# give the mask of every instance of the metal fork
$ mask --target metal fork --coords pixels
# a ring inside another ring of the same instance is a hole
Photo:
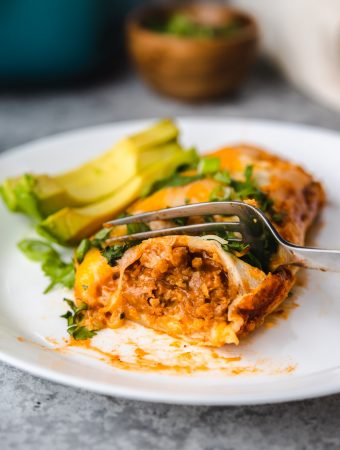
[[[237,217],[239,221],[213,222],[179,226],[148,231],[109,238],[106,243],[111,244],[123,241],[140,240],[162,236],[183,234],[190,235],[197,235],[211,231],[220,231],[236,233],[236,237],[229,238],[227,242],[242,242],[250,247],[251,252],[260,261],[263,268],[273,271],[284,265],[292,265],[325,271],[340,271],[340,251],[298,246],[291,243],[282,238],[262,211],[255,207],[241,202],[232,202],[222,201],[216,202],[199,203],[170,208],[130,216],[106,222],[103,226],[108,227],[138,223],[145,223],[158,220],[169,220],[179,218],[195,216],[220,215],[224,216]]]

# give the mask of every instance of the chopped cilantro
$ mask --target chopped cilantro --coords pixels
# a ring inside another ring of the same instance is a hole
[[[150,230],[150,227],[146,224],[141,222],[139,223],[132,223],[127,225],[127,234],[132,234],[144,232]]]
[[[102,250],[107,240],[110,236],[112,228],[103,228],[96,233],[92,239],[88,239],[86,238],[81,241],[76,250],[75,255],[78,263],[82,262],[87,252],[93,247]]]
[[[283,222],[284,218],[284,213],[273,213],[271,216],[273,221],[277,224],[281,224]]]
[[[273,203],[266,193],[262,192],[257,185],[256,181],[253,176],[253,166],[248,165],[244,172],[244,180],[242,181],[232,179],[227,171],[219,171],[214,174],[212,178],[227,186],[216,186],[211,192],[209,201],[227,201],[234,200],[243,201],[247,199],[254,199],[257,203],[259,208],[264,212],[270,211],[272,207]]]
[[[222,247],[225,251],[228,251],[233,253],[237,253],[239,254],[244,252],[249,249],[249,245],[242,242],[229,241],[228,244],[223,244]]]
[[[221,245],[224,251],[231,253],[247,263],[262,270],[264,269],[259,259],[252,253],[250,245],[243,242],[228,241],[233,237],[234,237],[234,233],[228,232],[216,232],[215,234],[229,242]]]
[[[209,24],[204,24],[198,22],[188,15],[182,12],[177,12],[160,21],[151,20],[150,23],[146,23],[146,26],[154,32],[167,34],[187,38],[187,37],[196,39],[220,37],[226,38],[238,31],[243,25],[238,19],[231,19],[229,22],[222,26],[213,26]]]
[[[106,241],[110,236],[112,229],[113,228],[103,228],[95,234],[93,239],[91,241],[91,246],[101,249],[104,244]]]
[[[220,164],[221,164],[220,158],[216,157],[211,157],[207,156],[209,157],[202,157],[199,162],[197,167],[198,173],[204,175],[216,173],[220,168]]]
[[[177,218],[171,219],[175,224],[179,226],[183,226],[187,225],[188,221],[189,218],[187,217],[179,217]]]
[[[226,251],[233,254],[238,257],[245,262],[249,264],[262,270],[262,265],[258,258],[251,252],[251,246],[242,242],[237,242],[231,241],[226,244],[222,245],[222,248]]]
[[[72,331],[72,335],[74,339],[79,340],[84,340],[89,339],[96,335],[96,332],[92,330],[88,330],[86,327],[82,326],[78,326]]]
[[[56,286],[61,285],[69,289],[73,289],[75,277],[75,272],[73,263],[66,263],[60,259],[59,255],[57,259],[47,259],[42,265],[42,269],[45,275],[50,278],[51,282],[44,291],[44,293],[48,293]]]
[[[260,209],[264,212],[266,212],[272,204],[272,202],[265,193],[260,190],[257,185],[256,181],[253,176],[253,166],[249,165],[246,168],[244,173],[245,179],[244,181],[232,180],[231,185],[234,190],[234,200],[254,199],[257,203]]]
[[[74,339],[79,340],[83,340],[91,338],[96,335],[96,331],[92,330],[88,330],[86,327],[81,325],[81,323],[84,317],[84,313],[88,308],[87,304],[83,303],[79,306],[76,306],[74,302],[71,300],[64,298],[64,301],[68,304],[71,309],[60,317],[67,319],[67,331]]]
[[[24,253],[26,257],[35,262],[40,262],[44,274],[50,279],[50,283],[45,290],[44,293],[51,291],[55,286],[60,285],[70,289],[74,286],[74,276],[75,274],[73,262],[68,263],[64,262],[56,250],[52,246],[51,244],[40,240],[32,239],[27,239],[19,242],[18,245],[19,249]]]
[[[260,260],[250,251],[244,255],[244,256],[240,258],[245,262],[254,267],[256,267],[260,269],[260,270],[264,270],[264,268]]]
[[[117,260],[121,258],[126,250],[132,246],[136,245],[139,242],[134,241],[127,243],[108,246],[106,244],[107,239],[109,239],[112,229],[113,228],[104,228],[97,232],[93,238],[94,239],[84,239],[79,245],[76,251],[76,259],[80,264],[83,260],[85,255],[90,248],[94,247],[100,250],[111,266],[115,265]],[[133,223],[127,225],[127,234],[133,234],[151,230],[146,223]],[[123,217],[128,216],[125,213]]]
[[[109,265],[113,267],[117,264],[117,260],[121,258],[126,251],[131,247],[136,245],[140,242],[138,241],[130,241],[123,244],[118,244],[110,246],[106,246],[102,251],[102,255],[107,259]]]
[[[225,186],[219,185],[214,188],[211,192],[209,197],[209,201],[211,202],[222,201],[229,201],[233,199],[233,190],[229,186]]]
[[[204,216],[204,222],[208,223],[212,223],[215,222],[214,216],[212,215],[208,215]]]
[[[88,239],[86,238],[82,240],[76,250],[76,254],[75,252],[76,258],[78,263],[81,263],[83,260],[86,254],[91,247],[91,241]]]
[[[94,235],[93,239],[84,239],[79,245],[76,251],[76,257],[78,262],[81,263],[84,257],[88,250],[92,247],[99,249],[102,253],[104,257],[106,257],[110,265],[115,265],[116,260],[119,259],[128,248],[134,245],[136,245],[136,241],[131,241],[131,243],[119,244],[111,246],[107,246],[106,243],[107,239],[109,239],[113,228],[103,228]],[[150,230],[149,226],[145,223],[133,223],[127,225],[127,234],[133,234],[148,231]],[[119,217],[125,217],[130,215],[126,213],[122,213]]]
[[[166,187],[172,187],[183,186],[198,180],[201,180],[205,176],[202,174],[188,175],[184,175],[179,172],[177,172],[170,177],[160,180],[153,184],[151,188],[146,192],[145,192],[144,196],[150,195]]]
[[[219,171],[214,174],[213,177],[216,181],[220,182],[227,185],[230,185],[231,181],[231,177],[229,172],[224,170],[225,171]]]
[[[27,239],[19,242],[18,245],[19,249],[24,253],[27,258],[33,261],[38,262],[43,262],[50,258],[58,258],[58,252],[54,249],[50,243],[35,239]]]

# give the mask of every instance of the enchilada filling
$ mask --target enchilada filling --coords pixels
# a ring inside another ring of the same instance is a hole
[[[155,329],[176,336],[184,337],[190,341],[218,346],[227,343],[238,343],[237,333],[243,322],[241,317],[233,318],[231,306],[256,289],[265,278],[265,274],[260,270],[249,265],[223,250],[218,242],[190,236],[168,236],[148,240],[128,250],[111,270],[96,270],[97,277],[91,281],[91,293],[87,287],[87,272],[78,271],[76,287],[76,297],[86,301],[89,307],[86,313],[86,325],[91,328],[97,325],[115,327],[120,326],[126,318]],[[91,265],[90,259],[94,257],[94,252],[89,252],[84,261],[84,265]],[[103,256],[96,254],[102,264],[106,266]],[[94,294],[99,300],[93,302]]]
[[[180,316],[187,314],[197,318],[212,318],[224,316],[226,312],[232,293],[229,286],[227,273],[223,271],[221,265],[214,261],[208,254],[192,253],[185,247],[176,247],[169,253],[169,259],[162,259],[152,250],[146,253],[125,272],[124,280],[126,284],[123,296],[129,300],[130,307],[151,313],[157,316],[167,313]]]
[[[126,310],[126,315],[137,320],[142,315],[148,315],[156,324],[158,318],[169,319],[168,327],[172,327],[176,332],[176,323],[181,326],[181,332],[188,334],[193,327],[197,331],[209,329],[212,322],[217,321],[227,322],[227,311],[230,301],[237,293],[234,285],[229,282],[228,272],[223,270],[222,265],[205,252],[191,251],[186,247],[181,246],[172,248],[160,257],[153,248],[145,252],[139,260],[134,263],[125,271],[122,295]]]

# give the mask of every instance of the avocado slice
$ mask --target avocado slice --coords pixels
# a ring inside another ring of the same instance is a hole
[[[102,224],[121,212],[132,202],[139,197],[142,191],[148,186],[160,179],[168,177],[181,165],[194,163],[197,159],[197,155],[195,150],[184,151],[176,144],[170,144],[160,152],[161,158],[152,164],[146,169],[134,176],[112,195],[103,200],[84,207],[76,208],[65,208],[48,217],[37,226],[37,231],[42,235],[63,245],[76,245],[82,239],[89,236],[101,228]]]
[[[54,177],[55,181],[62,186],[75,201],[81,205],[85,205],[95,202],[104,197],[110,194],[130,178],[152,163],[158,160],[160,148],[167,143],[176,141],[178,134],[178,129],[171,120],[162,120],[150,128],[138,133],[132,135],[118,142],[114,147],[95,159],[87,163],[76,169],[58,176]]]
[[[26,174],[16,179],[6,179],[0,187],[0,193],[5,203],[10,210],[14,212],[20,211],[37,220],[41,220],[42,216],[39,207],[36,196],[31,193],[34,188],[35,182],[34,178],[30,174]]]
[[[0,187],[0,193],[3,200],[8,209],[13,212],[18,212],[20,209],[19,203],[19,199],[17,198],[17,194],[15,191],[16,188],[19,184],[19,179],[22,177],[18,177],[16,178],[11,178],[5,179]],[[31,189],[31,186],[28,186],[28,189]],[[25,187],[25,191],[27,189],[26,185]]]
[[[164,144],[176,142],[179,133],[178,129],[170,119],[164,119],[144,131],[132,135],[123,139],[108,151],[96,158],[71,171],[55,176],[26,174],[20,177],[10,178],[4,181],[1,187],[1,194],[6,205],[11,211],[22,212],[37,220],[44,218],[65,207],[80,207],[96,202],[109,196],[129,179],[159,159],[159,152]]]
[[[72,200],[57,182],[51,177],[47,175],[39,175],[25,174],[19,177],[5,179],[0,187],[0,193],[4,202],[10,211],[23,213],[37,220],[41,220],[47,215],[63,207],[66,199],[71,204],[77,207],[77,202],[72,202]]]

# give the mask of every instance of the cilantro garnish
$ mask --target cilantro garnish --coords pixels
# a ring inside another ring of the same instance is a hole
[[[90,249],[92,247],[102,250],[103,247],[106,241],[110,236],[112,228],[103,228],[95,234],[93,238],[91,239],[86,238],[81,241],[77,248],[75,253],[78,263],[82,262],[86,254]]]
[[[253,266],[263,270],[263,266],[261,262],[254,254],[251,250],[251,246],[243,242],[231,241],[228,240],[234,237],[234,233],[228,232],[217,232],[215,234],[229,242],[221,245],[223,250],[236,256],[245,262]]]
[[[220,182],[227,185],[230,185],[231,181],[231,177],[229,173],[230,172],[223,170],[225,171],[219,171],[214,174],[213,177],[216,181]]]
[[[165,20],[159,21],[150,20],[150,23],[146,23],[146,26],[153,31],[160,33],[187,38],[187,37],[197,39],[219,37],[228,37],[238,31],[243,25],[239,20],[234,19],[222,26],[213,26],[209,24],[198,23],[193,18],[186,14],[181,12],[179,12],[169,16]]]
[[[103,246],[107,240],[109,238],[112,231],[112,228],[103,228],[94,235],[93,239],[91,239],[91,246],[100,249],[102,249]]]
[[[41,263],[43,273],[50,279],[50,283],[44,291],[45,294],[52,290],[55,286],[60,285],[70,289],[74,286],[74,276],[75,274],[73,262],[68,263],[64,262],[58,253],[52,245],[44,241],[32,239],[27,239],[19,242],[18,245],[19,249],[24,253],[26,257],[33,261]]]
[[[82,240],[78,246],[75,253],[77,261],[80,264],[83,260],[86,254],[91,247],[91,241],[88,239],[86,238]]]
[[[108,246],[107,246],[102,250],[102,254],[107,260],[109,265],[113,267],[117,264],[117,260],[121,258],[126,251],[131,247],[136,245],[140,242],[138,241],[128,241],[130,242],[126,242],[123,244],[119,244]]]
[[[219,185],[215,187],[214,188],[210,193],[209,200],[210,202],[223,201],[229,201],[233,199],[233,191],[231,187],[229,186],[225,186]]]
[[[139,241],[130,241],[127,243],[114,245],[110,246],[106,245],[106,241],[109,239],[112,229],[113,228],[103,228],[94,235],[93,239],[83,239],[76,250],[76,258],[79,264],[82,262],[86,254],[91,247],[94,247],[100,250],[103,255],[111,266],[115,266],[118,259],[122,257],[125,251],[129,248],[139,243]],[[127,234],[133,234],[151,230],[147,224],[140,222],[142,223],[133,223],[127,225]],[[124,217],[128,215],[124,213],[119,217]]]
[[[246,168],[244,173],[245,179],[244,181],[232,180],[230,184],[234,191],[233,196],[233,200],[239,200],[254,199],[257,203],[260,209],[265,212],[270,209],[273,203],[271,199],[263,192],[258,188],[256,181],[253,176],[253,166],[249,164]]]
[[[83,340],[91,338],[96,335],[96,331],[92,330],[88,330],[86,327],[81,325],[81,323],[84,317],[84,313],[88,308],[87,304],[83,303],[79,306],[76,306],[74,302],[64,297],[64,301],[72,308],[60,317],[67,319],[67,331],[74,339],[79,340]]]
[[[141,223],[132,223],[127,225],[127,234],[132,234],[139,233],[143,232],[150,231],[150,227],[145,223],[139,222]]]
[[[220,164],[221,164],[220,158],[216,157],[208,156],[207,157],[203,157],[199,160],[197,168],[199,174],[207,175],[208,174],[213,174],[217,172],[220,168]]]
[[[256,256],[250,251],[243,256],[241,258],[243,261],[254,267],[256,267],[261,270],[265,270],[266,268]]]
[[[277,224],[282,224],[282,223],[284,219],[285,214],[282,212],[280,213],[273,213],[271,216],[272,220]]]
[[[284,217],[284,213],[277,213],[273,208],[273,202],[266,193],[259,188],[253,174],[253,165],[248,165],[244,172],[244,179],[243,181],[232,179],[228,171],[218,171],[211,177],[222,184],[217,186],[211,191],[209,201],[228,201],[232,200],[243,201],[248,199],[252,199],[256,201],[259,208],[264,212],[269,213],[273,221],[278,224],[282,223]]]
[[[184,175],[177,171],[175,174],[170,177],[163,179],[158,181],[152,185],[151,189],[146,192],[144,196],[148,196],[164,188],[169,187],[177,187],[184,186],[195,181],[203,179],[206,176],[202,174],[188,175]]]
[[[104,246],[106,241],[110,236],[112,228],[103,228],[95,234],[93,238],[91,239],[86,238],[82,240],[75,251],[75,255],[78,263],[80,264],[83,260],[86,254],[90,249],[92,247],[102,250],[103,246]]]
[[[214,216],[212,215],[207,215],[202,218],[205,220],[203,221],[207,223],[211,223],[215,222]]]
[[[188,224],[189,217],[179,217],[177,218],[170,219],[177,225],[180,226],[184,226]]]
[[[225,251],[228,251],[232,253],[237,253],[239,254],[244,252],[248,250],[249,249],[249,245],[242,242],[229,241],[228,244],[223,244],[222,247]]]
[[[223,244],[222,247],[224,250],[230,253],[234,254],[242,260],[247,263],[262,270],[263,268],[261,263],[257,257],[251,252],[251,248],[249,244],[246,244],[242,242],[237,242],[231,241],[227,243],[229,244]]]

